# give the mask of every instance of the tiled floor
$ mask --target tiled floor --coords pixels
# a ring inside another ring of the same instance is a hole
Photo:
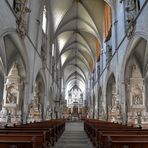
[[[67,122],[66,125],[66,129],[62,136],[61,137],[58,141],[57,145],[56,143],[56,148],[93,148],[92,145],[89,140],[85,132],[84,133],[83,122]]]

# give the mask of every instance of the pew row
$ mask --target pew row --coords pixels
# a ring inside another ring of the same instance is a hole
[[[0,131],[0,147],[6,148],[9,147],[9,148],[13,146],[13,145],[18,148],[23,148],[27,147],[32,148],[45,148],[54,147],[55,144],[64,131],[65,129],[65,121],[63,120],[48,120],[50,121],[37,122],[28,124],[16,125],[13,127],[9,127],[1,128]],[[24,144],[25,143],[27,144]]]
[[[116,123],[109,122],[97,120],[92,120],[86,120],[84,123],[84,129],[90,139],[95,147],[100,148],[125,148],[141,148],[140,145],[144,146],[143,147],[143,148],[147,148],[148,146],[148,130],[146,129],[136,128],[136,127],[124,125]]]

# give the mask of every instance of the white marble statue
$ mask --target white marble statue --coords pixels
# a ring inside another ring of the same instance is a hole
[[[48,106],[46,112],[46,120],[48,120],[52,119],[52,110],[50,106]]]

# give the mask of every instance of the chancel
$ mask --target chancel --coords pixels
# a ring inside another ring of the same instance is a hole
[[[14,147],[21,148],[92,148],[148,148],[148,16],[148,0],[1,0],[0,5],[0,148],[10,148]]]

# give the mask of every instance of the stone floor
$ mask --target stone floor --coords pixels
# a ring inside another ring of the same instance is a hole
[[[62,136],[61,137],[58,141],[58,142],[55,147],[58,148],[93,148],[93,147],[88,138],[85,132],[84,131],[83,122],[67,122],[66,125],[66,129]]]

